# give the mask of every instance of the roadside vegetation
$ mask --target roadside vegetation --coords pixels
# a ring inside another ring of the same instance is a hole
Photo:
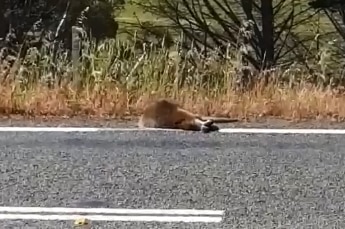
[[[95,1],[52,1],[51,6],[56,6],[54,13],[48,16],[42,12],[50,11],[44,1],[39,1],[29,7],[42,17],[28,19],[25,12],[19,12],[21,2],[2,0],[3,4],[13,11],[0,12],[4,17],[0,29],[1,44],[0,85],[0,114],[6,115],[17,114],[25,116],[75,116],[82,115],[119,118],[137,116],[144,107],[145,102],[153,98],[169,97],[182,104],[188,109],[204,115],[217,115],[249,119],[272,117],[294,120],[317,119],[328,119],[341,122],[345,118],[344,69],[344,53],[343,46],[345,37],[339,10],[332,10],[332,1],[327,5],[320,5],[317,1],[311,6],[305,1],[290,0],[272,1],[178,0],[173,3],[168,0],[131,2]],[[83,35],[77,60],[71,49],[76,42],[71,38],[71,29],[74,24]],[[20,28],[14,31],[7,28]],[[345,9],[338,5],[336,9]]]

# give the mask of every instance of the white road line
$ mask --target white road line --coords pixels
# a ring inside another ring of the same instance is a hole
[[[221,222],[224,212],[220,210],[208,210],[186,209],[122,209],[100,208],[74,208],[52,207],[51,208],[45,207],[0,207],[0,220],[76,220],[82,218],[86,218],[92,221],[145,221],[168,222]],[[92,213],[98,215],[91,215],[87,213]],[[118,215],[120,214],[128,214],[126,215]]]
[[[106,130],[109,128],[100,128],[76,127],[0,127],[0,132],[97,132],[102,130]]]
[[[181,131],[179,130],[168,129],[148,128],[143,129],[137,128],[107,128],[87,127],[0,127],[0,132],[90,132],[111,131],[115,132],[124,131]]]
[[[116,132],[139,131],[181,131],[183,130],[171,129],[147,128],[142,129],[140,128],[107,128],[85,127],[0,127],[0,132],[100,132],[104,131],[109,132]],[[345,134],[345,129],[286,129],[252,128],[223,128],[218,131],[222,133],[243,134],[329,134],[333,135],[337,134],[341,135]]]
[[[159,214],[170,215],[213,215],[220,216],[225,212],[221,210],[208,210],[186,209],[123,209],[101,208],[75,208],[53,207],[0,207],[0,213],[6,212],[7,213],[11,212],[20,213],[84,213],[107,214],[146,214],[155,215]]]
[[[210,222],[218,223],[222,221],[222,217],[202,217],[170,216],[125,216],[103,215],[51,215],[29,214],[0,214],[0,220],[74,220],[82,218],[86,218],[92,221],[139,221],[146,222],[150,221],[163,222],[186,222],[190,223],[193,222],[197,222],[212,223]]]
[[[267,129],[261,128],[263,129],[255,128],[223,128],[225,129],[220,129],[219,132],[226,133],[237,133],[258,134],[306,134],[345,134],[345,129]]]

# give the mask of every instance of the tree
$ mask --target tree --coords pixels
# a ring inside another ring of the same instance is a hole
[[[345,6],[345,2],[342,0],[312,0],[314,1],[310,1],[308,4],[315,9],[331,9],[331,8],[335,9],[340,7]]]
[[[345,1],[341,0],[313,0],[308,3],[312,8],[316,10],[316,12],[321,11],[326,15],[333,25],[338,33],[343,39],[345,42],[345,30],[341,24],[345,25]],[[343,48],[342,52],[345,53],[345,51]]]
[[[27,37],[27,32],[34,30],[42,32],[45,36],[48,33],[55,34],[59,28],[59,35],[53,38],[63,41],[68,45],[71,31],[71,26],[76,24],[81,12],[88,6],[90,9],[85,16],[86,18],[83,22],[86,28],[90,30],[93,36],[98,40],[108,37],[115,37],[118,25],[114,18],[113,13],[114,9],[124,4],[123,0],[116,1],[106,0],[52,0],[48,1],[44,0],[33,0],[29,1],[13,0],[0,0],[1,7],[0,10],[0,38],[3,38],[7,33],[11,32],[10,28],[15,28],[14,34],[15,33],[18,43],[22,44]],[[67,18],[63,18],[65,13]],[[63,22],[61,27],[58,26]]]
[[[97,42],[106,38],[115,38],[118,29],[118,25],[114,18],[113,11],[118,7],[124,4],[124,0],[48,0],[33,0],[29,1],[15,0],[0,0],[0,54],[0,64],[9,67],[16,66],[17,68],[7,68],[14,71],[20,66],[32,66],[40,64],[40,61],[44,61],[50,57],[47,63],[52,80],[59,76],[59,80],[54,82],[61,83],[61,74],[55,74],[59,71],[56,60],[58,56],[63,57],[67,53],[68,57],[73,56],[68,51],[72,49],[72,44],[81,44],[82,42],[72,42],[72,26],[78,27],[78,31],[91,36]],[[33,50],[31,58],[24,58],[28,55],[28,50]],[[9,75],[8,72],[4,75]],[[15,63],[19,64],[13,65]]]
[[[291,64],[297,57],[290,54],[304,41],[298,40],[294,30],[297,26],[313,17],[315,13],[309,13],[309,7],[304,7],[303,1],[291,0],[278,0],[276,1],[268,0],[166,0],[154,1],[148,0],[137,3],[146,10],[161,17],[169,19],[173,27],[183,31],[185,35],[193,44],[197,49],[205,53],[209,50],[213,50],[219,48],[220,54],[224,56],[229,45],[233,49],[242,49],[241,53],[245,60],[257,69],[268,69],[277,64]],[[191,48],[191,43],[185,44],[187,48]],[[296,11],[297,6],[302,10]],[[240,34],[240,41],[238,34]]]

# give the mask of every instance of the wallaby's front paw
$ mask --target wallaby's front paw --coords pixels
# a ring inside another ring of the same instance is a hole
[[[219,130],[219,127],[215,125],[206,126],[205,124],[201,126],[201,132],[206,133],[217,131]]]
[[[211,127],[214,123],[214,121],[209,119],[210,120],[206,120],[203,124],[204,126]]]
[[[205,133],[209,133],[210,131],[210,127],[203,124],[201,127],[201,132]]]

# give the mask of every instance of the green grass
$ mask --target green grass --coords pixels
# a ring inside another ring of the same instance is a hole
[[[135,23],[138,20],[134,17],[138,17],[140,21],[148,21],[159,25],[163,25],[168,22],[166,19],[157,17],[148,12],[144,12],[144,10],[138,6],[134,4],[126,4],[124,9],[116,17],[119,18],[119,22],[122,23],[122,26],[125,26],[125,22],[131,22]],[[335,31],[333,26],[327,17],[323,14],[319,14],[319,18],[316,16],[311,20],[296,27],[296,32],[306,36],[315,36],[318,26],[321,33],[326,33]],[[301,11],[304,11],[308,6],[306,0],[294,0],[295,4],[295,8],[296,14]],[[288,13],[291,7],[290,0],[284,2],[285,9],[277,16],[277,20],[278,20]],[[240,17],[245,18],[242,8],[234,1],[231,5]],[[304,14],[295,19],[296,22],[301,18],[307,16]],[[310,14],[314,11],[311,10],[306,13]],[[211,22],[211,25],[215,25],[215,22]],[[224,15],[222,16],[226,18],[228,16]]]
[[[335,66],[331,65],[339,65],[341,61],[338,60],[337,46],[341,45],[343,42],[342,38],[336,33],[334,27],[327,17],[322,13],[320,13],[309,20],[295,26],[292,31],[295,34],[302,40],[309,40],[304,42],[304,47],[308,50],[299,50],[300,53],[305,53],[310,52],[304,58],[309,60],[309,64],[311,59],[315,59],[320,52],[328,54],[323,60],[328,62],[330,70]],[[133,33],[138,30],[140,36],[141,29],[136,24],[136,18],[133,17],[135,13],[141,22],[150,22],[154,25],[160,26],[169,24],[167,20],[163,18],[158,19],[156,16],[144,11],[139,7],[134,4],[127,4],[124,9],[119,15],[120,21],[120,31],[130,31]],[[285,1],[281,11],[276,18],[277,19],[276,23],[281,22],[290,12],[292,8],[291,0]],[[307,1],[303,0],[294,0],[296,14],[307,9],[308,8]],[[240,5],[236,4],[234,0],[232,6],[239,17],[246,18]],[[296,22],[307,16],[312,14],[314,10],[310,10],[295,18],[294,21]],[[121,33],[118,37],[122,40],[128,40],[133,37]],[[176,40],[180,34],[176,31],[170,31]],[[217,29],[217,23],[211,20],[210,25]],[[134,24],[128,26],[127,22],[134,23]],[[291,54],[283,58],[291,58]],[[256,15],[256,18],[260,18],[260,15]],[[223,14],[224,19],[228,17]],[[319,39],[316,41],[316,37]],[[311,67],[315,67],[312,64]],[[333,60],[334,64],[331,63]]]

